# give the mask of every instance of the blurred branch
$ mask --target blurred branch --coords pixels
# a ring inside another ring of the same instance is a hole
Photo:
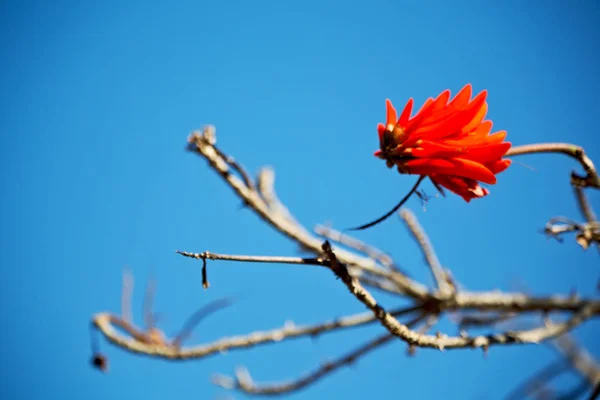
[[[594,221],[582,224],[565,217],[554,217],[547,222],[543,232],[548,236],[554,238],[560,242],[562,242],[562,237],[565,233],[576,232],[576,241],[584,250],[588,249],[591,244],[596,243],[597,246],[600,246],[600,224],[598,221]]]
[[[514,389],[503,399],[506,400],[517,400],[529,397],[531,396],[543,386],[548,384],[551,380],[564,373],[569,371],[569,364],[562,360],[560,360],[549,365],[543,368]]]
[[[298,379],[279,383],[262,385],[254,383],[249,373],[246,368],[242,367],[237,370],[234,378],[223,375],[215,375],[211,381],[217,385],[226,389],[236,389],[248,394],[259,395],[280,395],[298,391],[308,386],[317,382],[323,378],[344,366],[352,364],[370,352],[390,342],[395,336],[387,333],[371,340],[345,355],[331,362],[324,363],[322,366]],[[407,326],[414,326],[424,318],[423,313],[407,323]]]
[[[587,222],[591,224],[598,220],[588,201],[582,188],[580,187],[575,187],[574,189],[576,198],[581,212]]]
[[[442,298],[446,298],[452,295],[457,290],[450,286],[448,278],[441,265],[426,234],[413,213],[408,209],[402,209],[400,214],[410,232],[417,241],[422,251],[433,277]]]
[[[577,202],[580,209],[587,223],[578,223],[571,220],[566,223],[560,223],[567,219],[559,217],[551,219],[546,225],[544,230],[547,235],[555,238],[559,241],[563,241],[561,235],[568,232],[577,232],[576,241],[584,250],[594,243],[600,248],[600,225],[584,193],[583,188],[591,187],[596,189],[600,188],[600,179],[592,161],[586,154],[583,148],[572,144],[562,143],[548,143],[544,144],[535,144],[512,147],[507,154],[507,156],[514,156],[527,154],[544,153],[559,153],[567,155],[577,160],[581,165],[586,173],[586,176],[580,176],[573,171],[571,174],[571,184],[573,185]]]
[[[550,342],[551,345],[558,350],[561,354],[576,371],[588,382],[590,387],[600,383],[600,365],[592,356],[588,351],[578,345],[572,337],[568,335],[563,335]]]
[[[507,157],[529,154],[544,153],[558,153],[567,155],[577,160],[581,165],[586,173],[586,176],[579,176],[573,171],[571,175],[571,182],[573,186],[580,187],[587,187],[600,188],[600,180],[595,167],[592,161],[586,154],[583,148],[576,145],[564,143],[542,143],[538,144],[532,144],[512,147],[506,155]]]
[[[246,335],[228,337],[206,344],[184,348],[168,345],[168,342],[160,344],[148,342],[144,332],[120,318],[109,313],[100,313],[93,317],[93,325],[113,344],[128,351],[155,357],[175,360],[179,359],[184,360],[203,358],[217,353],[234,349],[253,347],[259,345],[278,342],[288,339],[303,337],[315,337],[324,333],[365,325],[376,321],[375,316],[369,312],[342,317],[337,319],[314,325],[296,326],[292,324],[287,324],[280,328],[268,331],[256,331]],[[400,316],[421,310],[421,305],[395,309],[392,314],[396,316]],[[128,337],[119,334],[114,328],[115,326],[123,330],[130,336]]]
[[[317,225],[314,229],[315,232],[322,237],[332,241],[349,247],[379,262],[388,269],[396,269],[394,261],[388,254],[351,236],[324,225]]]

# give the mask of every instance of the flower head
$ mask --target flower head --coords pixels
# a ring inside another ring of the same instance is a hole
[[[450,101],[450,90],[443,91],[436,99],[429,98],[415,115],[411,117],[413,102],[412,97],[407,103],[399,118],[390,100],[386,100],[387,112],[386,124],[377,124],[381,148],[374,153],[377,157],[384,159],[390,168],[396,165],[400,173],[423,175],[427,176],[436,184],[442,186],[464,198],[468,202],[473,198],[482,197],[490,193],[487,189],[481,187],[479,183],[496,184],[496,174],[505,170],[510,164],[510,160],[502,158],[512,145],[504,140],[507,132],[501,131],[491,134],[492,122],[484,119],[487,111],[486,97],[488,92],[483,91],[471,99],[472,89],[469,83]]]

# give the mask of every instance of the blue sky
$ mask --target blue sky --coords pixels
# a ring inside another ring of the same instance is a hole
[[[209,383],[212,372],[231,373],[236,365],[247,365],[257,382],[291,379],[379,334],[379,326],[241,351],[195,362],[175,363],[133,356],[105,343],[100,346],[112,364],[108,376],[90,368],[89,321],[95,311],[119,311],[122,268],[127,264],[136,276],[135,308],[139,322],[143,288],[151,273],[158,279],[156,309],[164,315],[163,329],[172,334],[195,309],[218,297],[236,294],[243,300],[202,324],[193,338],[198,342],[282,325],[287,319],[302,325],[364,310],[329,272],[298,266],[213,262],[210,270],[211,290],[200,288],[200,263],[175,255],[175,249],[243,254],[298,255],[298,249],[247,210],[202,159],[183,151],[188,133],[208,123],[216,125],[219,144],[255,174],[263,164],[276,168],[278,195],[306,226],[328,221],[341,228],[366,222],[391,207],[415,179],[399,175],[371,155],[377,146],[376,124],[385,118],[385,97],[400,107],[411,96],[419,103],[447,88],[454,92],[470,81],[476,91],[488,89],[489,116],[514,144],[561,141],[579,144],[600,164],[600,142],[597,133],[600,6],[593,2],[382,2],[307,1],[301,2],[159,2],[155,1],[3,2],[0,8],[0,100],[2,208],[1,306],[4,371],[0,389],[3,398],[45,398],[78,399],[133,398],[223,399],[230,394]],[[593,296],[598,278],[598,252],[583,252],[571,239],[560,245],[538,233],[548,218],[559,215],[580,218],[569,184],[569,171],[579,166],[560,154],[522,157],[503,173],[487,198],[467,204],[456,196],[431,201],[424,211],[416,199],[409,203],[430,235],[443,264],[470,290],[513,289],[523,284],[537,294],[577,292]],[[422,349],[415,358],[405,358],[405,346],[395,342],[290,399],[386,397],[391,394],[404,398],[499,399],[522,379],[555,358],[555,353],[543,346],[493,348],[486,360],[476,351],[439,352]],[[422,256],[396,217],[358,236],[390,251],[413,276],[431,284]],[[600,358],[597,320],[574,332],[577,338]],[[578,379],[566,376],[557,387],[565,389]],[[600,212],[600,195],[595,191],[589,199]]]

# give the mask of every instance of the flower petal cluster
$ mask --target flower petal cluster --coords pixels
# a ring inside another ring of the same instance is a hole
[[[399,172],[405,174],[427,175],[434,183],[459,195],[468,202],[472,199],[486,196],[490,192],[479,184],[496,184],[496,175],[510,166],[510,160],[502,158],[511,147],[511,143],[505,142],[506,132],[502,131],[491,134],[492,122],[485,119],[487,111],[487,91],[483,91],[471,99],[472,88],[469,83],[451,100],[449,90],[444,91],[435,99],[429,98],[412,118],[413,98],[408,101],[399,118],[390,100],[386,100],[387,113],[386,124],[378,124],[380,147],[374,154],[387,162],[388,167],[397,166]]]

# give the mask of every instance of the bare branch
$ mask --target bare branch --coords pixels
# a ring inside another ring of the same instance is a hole
[[[263,167],[259,172],[257,178],[258,185],[257,190],[264,201],[271,211],[287,219],[292,225],[300,225],[298,221],[293,216],[288,209],[279,199],[274,189],[275,175],[275,171],[270,167]]]
[[[290,264],[298,264],[322,266],[326,266],[326,262],[319,258],[284,257],[280,256],[260,256],[238,255],[221,254],[213,253],[207,251],[203,253],[194,253],[176,250],[177,253],[186,257],[198,259],[203,259],[246,262],[267,263]]]
[[[418,332],[420,333],[418,334],[425,334],[437,324],[439,320],[439,314],[430,314],[426,319],[425,324],[419,328]],[[416,346],[412,345],[408,345],[408,354],[413,357],[416,353]],[[409,323],[407,326],[410,327]]]
[[[203,133],[195,132],[188,139],[189,149],[207,160],[209,164],[226,182],[245,203],[260,217],[267,223],[280,232],[296,242],[302,247],[307,249],[316,254],[320,253],[321,240],[309,233],[304,227],[290,219],[285,213],[280,213],[270,208],[261,195],[257,191],[250,188],[244,183],[230,173],[229,166],[222,152],[217,152],[214,147],[214,128],[206,127]],[[423,300],[429,296],[427,288],[423,285],[399,273],[387,271],[374,260],[370,258],[361,256],[342,249],[335,249],[339,259],[351,266],[351,273],[358,278],[364,270],[375,274],[388,273],[387,278],[395,284],[405,293],[414,298]],[[270,192],[275,193],[274,189]]]
[[[514,312],[537,311],[569,311],[573,312],[581,309],[586,305],[590,303],[593,315],[600,313],[600,301],[594,301],[587,299],[580,299],[574,296],[562,297],[557,295],[549,297],[531,297],[525,294],[519,293],[487,292],[473,292],[459,291],[451,298],[441,301],[434,296],[428,297],[424,301],[436,300],[441,302],[440,306],[445,310],[469,310]],[[234,261],[313,265],[327,267],[329,261],[323,258],[312,258],[268,256],[228,255],[209,252],[199,253],[193,253],[177,251],[178,254],[197,259],[208,259]],[[371,279],[367,281],[386,290],[388,289],[383,284]],[[388,276],[385,272],[374,274],[384,278]]]
[[[474,315],[463,315],[458,318],[458,325],[459,329],[467,329],[473,327],[477,327],[494,326],[500,323],[508,321],[516,317],[517,313],[511,312],[509,313],[495,313],[491,315],[484,314]]]
[[[472,292],[460,291],[445,305],[446,309],[457,310],[503,311],[505,312],[542,311],[546,312],[553,311],[567,311],[576,312],[589,305],[593,314],[600,314],[600,301],[588,299],[582,299],[577,296],[564,296],[555,295],[548,297],[531,297],[521,293],[485,292]]]
[[[203,253],[194,253],[176,250],[177,253],[185,257],[203,260],[203,282],[205,281],[206,269],[205,263],[206,259],[216,260],[265,263],[291,264],[312,265],[326,267],[326,262],[320,258],[306,258],[296,257],[274,256],[260,256],[240,255],[218,254],[207,251]],[[373,273],[366,271],[360,276],[360,280],[366,284],[391,293],[397,294],[402,293],[394,283],[389,280],[390,274],[383,270],[377,270]],[[206,288],[208,285],[202,285]]]
[[[575,187],[574,189],[576,198],[581,212],[587,222],[591,224],[598,220],[587,199],[583,190],[581,187]]]
[[[581,165],[587,174],[584,178],[572,172],[571,177],[571,182],[574,186],[581,187],[589,187],[600,188],[600,179],[592,161],[586,154],[583,148],[576,145],[564,143],[544,143],[540,144],[536,144],[517,146],[511,148],[506,155],[508,157],[528,154],[543,153],[561,153],[576,159]]]
[[[588,304],[584,305],[582,309],[573,314],[570,319],[563,323],[551,326],[532,329],[524,331],[517,331],[485,336],[466,337],[455,337],[422,335],[402,324],[377,303],[373,296],[354,278],[350,276],[345,265],[338,261],[328,242],[324,242],[323,250],[330,262],[330,267],[336,276],[340,278],[355,297],[375,314],[377,318],[388,331],[407,343],[421,347],[442,349],[473,348],[482,348],[487,349],[490,345],[525,343],[538,343],[565,333],[577,326],[593,315],[594,310],[592,305]]]
[[[525,398],[540,389],[540,385],[548,382],[563,373],[569,371],[569,364],[561,360],[545,367],[511,391],[504,399],[507,400],[517,400]]]
[[[315,325],[297,326],[287,324],[281,328],[268,331],[257,331],[247,335],[227,337],[210,343],[192,347],[180,348],[171,346],[148,344],[144,333],[125,321],[109,313],[99,313],[93,319],[93,323],[96,327],[111,343],[128,351],[155,357],[176,360],[187,360],[203,358],[217,353],[234,349],[247,348],[269,343],[279,342],[283,340],[309,336],[313,337],[328,332],[365,325],[376,321],[375,317],[370,311],[345,317]],[[395,310],[392,315],[399,316],[420,310],[420,305]],[[126,337],[118,333],[113,327],[117,327],[128,333],[130,337]]]
[[[587,380],[592,387],[597,384],[600,384],[600,364],[593,358],[591,354],[577,344],[573,338],[568,335],[563,335],[550,342],[563,356],[578,373]]]
[[[449,284],[445,273],[424,230],[419,223],[415,215],[408,209],[403,209],[400,214],[410,232],[417,241],[423,253],[438,289],[442,298],[450,297],[455,290]]]
[[[553,217],[546,224],[544,231],[547,235],[556,239],[560,242],[562,241],[562,235],[571,232],[577,232],[576,239],[577,243],[585,250],[594,242],[600,247],[600,224],[597,220],[582,224],[565,217]]]
[[[357,359],[391,341],[394,337],[392,334],[386,333],[368,342],[347,355],[337,360],[323,364],[323,366],[312,372],[296,380],[272,384],[258,385],[253,382],[248,372],[244,370],[238,369],[235,379],[228,376],[218,375],[214,376],[212,380],[214,384],[227,389],[237,389],[249,394],[258,395],[279,395],[302,389],[317,381],[345,365],[355,362]]]
[[[325,363],[320,367],[313,371],[295,380],[272,384],[258,384],[254,383],[248,371],[244,368],[238,368],[235,378],[222,375],[215,375],[213,378],[213,383],[226,389],[237,389],[248,394],[257,395],[281,395],[298,391],[305,388],[344,366],[352,364],[368,353],[390,342],[395,337],[387,332],[371,340],[345,355],[334,361]],[[413,326],[423,319],[423,315],[419,315],[411,321],[407,323],[407,326]]]
[[[233,298],[221,298],[223,299],[218,299],[202,307],[193,314],[188,319],[184,324],[180,331],[171,342],[171,346],[180,347],[181,343],[188,339],[196,325],[209,315],[233,304],[234,300]]]

